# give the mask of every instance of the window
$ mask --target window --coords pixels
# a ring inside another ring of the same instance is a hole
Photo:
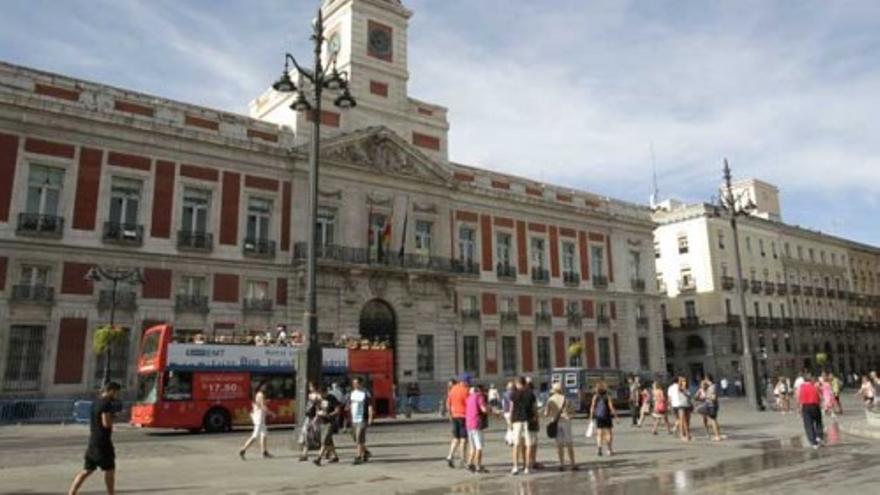
[[[777,250],[775,242],[771,242],[771,249],[772,257],[777,260],[778,256]]]
[[[682,268],[680,273],[681,287],[682,290],[691,289],[695,288],[695,280],[693,279],[692,272],[690,268]]]
[[[768,302],[767,304],[768,312],[768,316],[771,318],[773,318],[773,308],[772,303]]]
[[[784,245],[784,252],[786,257],[790,257],[791,253],[790,252],[790,245],[787,241]]]
[[[611,368],[611,358],[609,338],[607,337],[598,337],[598,344],[599,366],[601,368]]]
[[[384,233],[390,228],[387,224],[387,218],[384,214],[376,213],[372,213],[369,220],[370,225],[369,230],[369,247],[371,259],[383,260],[386,254],[385,251],[390,247],[384,237]]]
[[[574,355],[569,354],[569,363],[568,363],[570,367],[583,367],[583,351]],[[573,345],[579,343],[580,339],[576,337],[569,337],[569,348]]]
[[[690,319],[693,318],[697,318],[697,314],[695,306],[695,301],[689,300],[684,302],[685,316]]]
[[[730,337],[731,353],[735,354],[739,352],[738,345],[738,331],[736,330],[731,330],[730,333]]]
[[[538,303],[538,314],[549,315],[550,313],[550,304],[548,300],[539,300]]]
[[[193,373],[173,370],[165,373],[163,399],[172,401],[179,400],[192,400],[192,389]]]
[[[476,336],[467,335],[463,337],[463,368],[465,372],[469,373],[473,376],[479,376],[479,337]]]
[[[755,301],[754,304],[754,316],[756,317],[760,317],[760,309],[759,302]]]
[[[208,190],[192,188],[184,188],[182,217],[181,220],[181,230],[188,234],[194,233],[199,234],[203,234],[207,232],[207,228],[211,201],[211,192]]]
[[[496,236],[496,254],[498,263],[504,266],[511,266],[511,251],[512,239],[510,234],[504,233],[498,233]]]
[[[424,255],[432,255],[432,243],[433,223],[431,222],[421,220],[417,220],[415,224],[415,248],[418,253]]]
[[[608,318],[607,304],[604,302],[598,302],[596,305],[596,311],[597,319],[601,321],[602,320],[607,320]]]
[[[779,345],[777,337],[774,333],[771,337],[771,345],[773,353],[779,353]]]
[[[127,374],[129,366],[129,342],[130,330],[127,328],[123,328],[126,337],[114,343],[109,350],[109,379],[123,384],[127,382]],[[93,380],[94,386],[99,386],[103,383],[104,369],[107,362],[108,353],[104,353],[96,356]]]
[[[758,240],[759,244],[759,250],[761,257],[766,257],[766,254],[764,244],[764,240],[762,239],[760,239]]]
[[[803,260],[803,250],[802,246],[798,245],[797,247],[797,251],[798,259]]]
[[[731,300],[729,299],[725,299],[725,313],[728,317],[729,316],[733,314],[732,311]]]
[[[639,356],[639,360],[640,368],[646,370],[650,368],[649,346],[647,337],[639,337],[638,342]]]
[[[566,307],[566,314],[572,316],[580,316],[580,310],[581,306],[579,302],[575,301],[568,301]]]
[[[186,275],[181,277],[178,287],[178,294],[190,296],[207,296],[206,279],[204,276],[190,276]]]
[[[718,230],[718,248],[722,250],[725,249],[725,245],[724,234],[722,230]]]
[[[269,299],[269,283],[266,281],[248,280],[246,288],[246,298],[253,300],[264,300]]]
[[[687,235],[678,235],[678,250],[679,254],[685,254],[689,252],[688,239]]]
[[[532,266],[538,268],[543,269],[545,266],[545,243],[544,239],[540,238],[531,238],[531,248]]]
[[[820,251],[820,259],[822,264],[825,264],[826,262],[826,256],[824,251]]]
[[[749,236],[746,236],[745,240],[747,253],[748,252],[750,253],[752,252],[752,248],[751,239]]]
[[[501,297],[500,300],[500,310],[502,314],[509,313],[517,313],[517,308],[515,300],[513,297]]]
[[[417,335],[417,378],[420,380],[434,380],[434,339],[432,335]]]
[[[604,276],[604,247],[596,245],[592,245],[590,251],[591,266],[592,274],[599,277]]]
[[[476,239],[476,231],[472,228],[468,226],[461,226],[459,229],[459,252],[461,260],[467,263],[473,263],[475,259]]]
[[[575,272],[576,262],[575,247],[575,243],[566,241],[562,242],[562,259],[563,271],[570,273]]]
[[[630,269],[631,279],[634,280],[641,279],[641,256],[639,251],[630,251],[629,263]]]
[[[815,262],[815,253],[813,248],[809,248],[808,251],[809,255],[809,259],[811,262]]]
[[[659,305],[661,306],[660,307],[661,319],[665,321],[666,320],[668,319],[667,314],[667,310],[666,305],[667,304],[663,303]]]
[[[779,305],[780,310],[780,314],[781,318],[785,319],[786,317],[786,308],[784,303],[780,303],[780,307]]]
[[[659,259],[661,256],[661,252],[660,245],[659,241],[654,241],[654,251],[655,259]]]
[[[249,198],[248,204],[246,228],[246,239],[249,241],[268,241],[270,227],[272,208],[272,201],[268,199],[256,197]]]
[[[316,238],[316,245],[320,247],[325,247],[334,245],[335,241],[335,225],[336,213],[333,209],[321,208],[318,212],[316,220],[315,234]]]
[[[64,170],[36,165],[30,167],[26,205],[25,212],[30,214],[51,215],[57,215],[59,211],[61,193],[64,175]]]
[[[537,339],[537,365],[539,370],[548,370],[551,368],[550,347],[550,338],[545,336],[539,336]]]
[[[138,224],[138,213],[140,202],[142,186],[142,182],[139,180],[117,177],[113,177],[112,181],[110,210],[108,219],[112,224],[123,225],[127,228]]]
[[[504,376],[514,376],[517,372],[517,354],[516,337],[510,336],[502,336],[502,368]]]
[[[478,309],[477,297],[473,295],[464,295],[461,299],[462,306],[462,310],[467,311],[472,311]]]
[[[635,315],[637,319],[647,318],[645,307],[643,303],[639,302],[636,306],[636,315]]]
[[[45,332],[45,328],[37,326],[22,326],[16,325],[10,327],[3,387],[6,391],[16,391],[39,390],[40,386]]]
[[[729,268],[726,262],[722,262],[720,266],[721,272],[722,277],[727,277],[729,273]]]
[[[792,351],[792,346],[791,339],[789,334],[785,334],[784,337],[784,344],[785,352],[787,353],[791,353]]]
[[[44,287],[48,285],[48,281],[49,267],[45,266],[29,265],[22,265],[20,283],[22,285],[33,287]]]

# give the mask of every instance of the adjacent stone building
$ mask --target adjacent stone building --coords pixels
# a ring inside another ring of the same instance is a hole
[[[269,91],[251,103],[252,118],[9,64],[0,67],[0,396],[79,396],[90,392],[99,381],[103,362],[89,351],[93,329],[109,321],[110,286],[84,277],[92,266],[141,268],[144,282],[119,288],[115,320],[129,331],[129,340],[111,354],[112,375],[131,388],[135,385],[134,361],[142,329],[158,322],[173,322],[181,339],[200,332],[225,339],[278,326],[300,327],[304,308],[308,119],[288,111],[289,97]],[[343,335],[389,340],[395,346],[397,382],[419,381],[427,392],[463,370],[489,382],[524,373],[545,381],[549,368],[568,364],[654,373],[665,370],[658,296],[653,283],[652,222],[649,208],[593,194],[449,162],[446,109],[407,96],[406,26],[411,13],[395,0],[327,0],[323,6],[339,69],[347,70],[359,106],[342,114],[329,104],[321,119],[323,136],[319,208],[319,326],[321,341],[330,344]],[[567,350],[574,341],[584,343],[582,354],[571,356]]]
[[[747,292],[746,310],[752,347],[759,359],[759,373],[772,377],[781,374],[792,376],[800,369],[831,369],[838,373],[864,372],[880,366],[880,249],[783,222],[778,190],[767,182],[752,179],[734,183],[735,194],[753,201],[758,208],[753,216],[740,218],[738,222],[743,271],[742,285]],[[717,209],[711,204],[684,204],[668,200],[656,210],[655,250],[658,290],[669,297],[662,307],[668,371],[696,377],[706,373],[733,378],[740,374],[742,347],[733,236],[728,218],[717,216]]]

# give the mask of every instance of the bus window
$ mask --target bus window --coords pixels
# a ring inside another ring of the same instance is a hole
[[[192,372],[168,371],[165,375],[163,397],[166,400],[192,400]]]
[[[294,374],[251,374],[251,385],[252,395],[256,393],[256,390],[260,383],[264,382],[268,385],[265,393],[267,399],[295,399],[295,383]]]
[[[153,360],[158,352],[161,333],[157,331],[148,334],[144,339],[142,346],[142,359],[147,360]]]
[[[145,374],[139,375],[136,399],[136,403],[147,404],[152,404],[156,402],[157,398],[157,373],[149,373]]]

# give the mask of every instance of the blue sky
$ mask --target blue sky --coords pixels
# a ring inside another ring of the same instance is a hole
[[[457,161],[645,203],[651,190],[652,142],[662,195],[689,200],[709,200],[719,183],[722,159],[727,156],[737,177],[757,176],[781,187],[784,220],[880,246],[880,1],[652,1],[404,0],[415,13],[410,24],[410,94],[450,107],[450,157]],[[311,0],[213,0],[89,1],[6,0],[0,23],[0,59],[16,63],[245,114],[248,100],[261,93],[278,73],[283,51],[307,55],[309,22],[318,3]]]

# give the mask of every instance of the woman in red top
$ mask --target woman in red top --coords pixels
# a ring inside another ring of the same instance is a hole
[[[817,449],[824,436],[824,431],[822,421],[822,413],[820,407],[820,394],[813,377],[807,376],[804,382],[798,389],[798,401],[802,417],[807,438],[812,448]]]

